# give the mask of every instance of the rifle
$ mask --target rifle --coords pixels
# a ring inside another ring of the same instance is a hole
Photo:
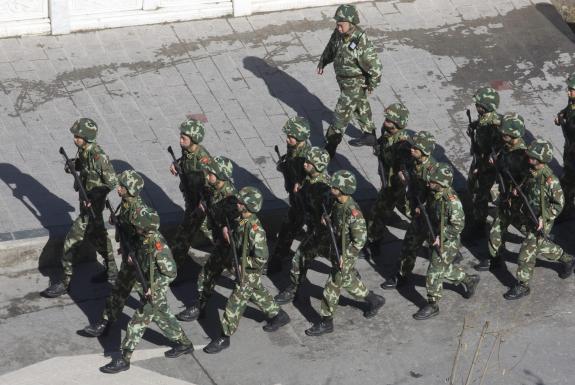
[[[474,158],[475,161],[476,146],[475,137],[475,129],[473,126],[472,118],[471,117],[471,113],[469,109],[466,109],[466,114],[468,118],[468,126],[467,133],[471,140],[471,144],[470,155],[472,155]]]
[[[108,199],[106,199],[105,204],[110,212],[110,219],[112,223],[115,227],[116,233],[116,239],[119,243],[122,256],[123,260],[128,261],[129,256],[130,257],[136,273],[136,278],[140,283],[144,292],[144,296],[148,291],[149,287],[147,281],[144,276],[142,268],[136,255],[130,255],[130,251],[128,243],[122,230],[121,225]],[[151,298],[147,299],[151,302]]]
[[[334,230],[332,224],[331,219],[327,211],[325,204],[323,202],[321,203],[325,221],[329,230],[330,237],[333,248],[334,246],[334,251],[336,255],[338,268],[342,263],[342,258],[338,247],[336,238]]]
[[[188,190],[189,188],[187,177],[185,173],[183,171],[177,159],[171,146],[168,146],[167,150],[170,154],[173,160],[173,163],[177,173],[183,186],[186,197],[189,197],[190,195]]]
[[[501,171],[497,164],[498,153],[496,151],[494,147],[492,147],[490,156],[493,162],[494,167],[496,172],[496,176],[498,180],[500,187],[500,194],[506,194],[506,192],[504,180],[502,176]]]
[[[73,176],[75,181],[75,185],[77,185],[81,200],[82,200],[85,207],[89,210],[89,214],[92,219],[95,220],[96,216],[94,211],[91,205],[86,207],[86,202],[90,203],[87,193],[82,183],[80,178],[75,169],[75,167],[69,167],[70,172]],[[66,151],[60,146],[59,153],[65,158],[66,165],[70,165],[71,163],[70,159],[67,155]]]
[[[233,234],[233,231],[230,225],[229,219],[228,219],[226,215],[226,223],[228,230],[230,242],[230,246],[232,250],[233,261],[236,275],[236,283],[240,284],[241,286],[242,282],[240,271],[240,269],[239,258],[238,258],[236,246]]]
[[[387,182],[387,177],[385,171],[385,167],[383,162],[379,156],[378,157],[378,173],[380,177],[383,189],[387,188],[388,183]]]
[[[280,162],[282,162],[282,156],[279,150],[278,144],[273,147],[275,151],[278,156],[278,160],[276,163],[276,165],[279,171],[284,175],[284,179],[286,178],[286,174],[282,164],[282,167],[280,167]],[[294,193],[293,190],[288,192],[294,194],[294,196],[296,205],[300,210],[304,210],[305,208],[304,202],[302,201],[302,197],[299,191]]]

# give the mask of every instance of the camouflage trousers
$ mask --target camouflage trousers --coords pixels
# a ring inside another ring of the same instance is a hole
[[[431,302],[437,302],[442,298],[443,282],[447,280],[457,285],[467,278],[467,275],[461,267],[453,264],[453,261],[457,255],[460,245],[460,238],[443,241],[442,250],[441,254],[435,249],[433,249],[430,262],[428,268],[426,278],[426,285],[428,300]]]
[[[197,284],[199,295],[199,299],[200,303],[205,303],[214,291],[217,278],[221,275],[224,269],[231,269],[232,264],[230,254],[230,247],[222,240],[217,243],[204,266],[203,266],[199,275]]]
[[[291,245],[302,228],[304,223],[303,211],[297,203],[294,192],[289,194],[290,208],[289,206],[286,220],[282,224],[277,239],[272,258],[274,258],[274,262],[282,259],[289,255],[291,249]]]
[[[340,89],[340,96],[337,102],[334,113],[334,122],[329,127],[326,133],[326,138],[336,134],[344,135],[343,134],[347,126],[354,117],[356,119],[362,132],[369,133],[374,133],[375,129],[375,125],[372,119],[372,111],[368,100],[368,96],[365,88],[363,88],[365,83],[363,78],[353,78],[341,81],[339,85]]]
[[[170,341],[185,345],[190,345],[191,343],[181,326],[170,310],[167,302],[166,293],[170,282],[174,279],[158,274],[152,287],[152,302],[148,301],[135,312],[127,327],[126,335],[122,343],[122,350],[124,353],[124,357],[134,351],[149,324],[154,321],[160,329]]]
[[[222,320],[223,333],[227,336],[234,334],[238,327],[240,320],[249,300],[251,300],[265,314],[268,319],[273,317],[279,313],[280,308],[271,295],[263,285],[261,281],[261,271],[250,271],[246,269],[243,278],[243,285],[237,284],[227,302],[224,314]]]
[[[428,239],[428,230],[423,222],[425,220],[419,216],[414,216],[407,229],[401,246],[399,266],[399,274],[404,277],[405,277],[414,270],[415,264],[418,252],[426,239]]]
[[[372,217],[369,222],[368,231],[368,240],[371,242],[381,239],[387,231],[386,225],[388,220],[393,214],[394,207],[397,207],[399,211],[405,215],[409,216],[408,201],[407,203],[405,187],[397,176],[392,176],[386,188],[380,189],[372,210]]]
[[[105,309],[102,315],[102,320],[113,322],[117,320],[122,313],[125,303],[131,292],[137,282],[135,270],[133,266],[123,261],[120,267],[116,281],[111,293],[107,298],[106,301]]]
[[[491,258],[496,258],[504,245],[504,236],[509,226],[512,225],[521,231],[521,219],[519,216],[519,208],[514,206],[514,210],[510,208],[506,208],[499,206],[497,212],[496,216],[494,219],[489,232],[489,240],[488,244],[489,254]]]
[[[563,163],[564,167],[564,171],[562,176],[560,180],[561,186],[564,193],[565,199],[565,205],[564,210],[570,210],[575,208],[575,149],[571,149],[567,144],[564,147]]]
[[[344,289],[356,299],[361,300],[365,299],[369,292],[367,288],[359,278],[355,266],[357,255],[353,256],[347,255],[342,255],[343,261],[343,266],[341,270],[337,266],[337,262],[332,257],[332,268],[325,285],[324,289],[319,314],[324,317],[333,317],[339,301],[341,289]]]
[[[292,264],[290,272],[290,278],[292,283],[297,286],[304,280],[310,265],[314,258],[321,255],[328,256],[330,252],[329,248],[327,248],[327,255],[325,250],[330,241],[327,231],[320,231],[305,238],[296,251],[292,259]]]
[[[183,220],[178,226],[171,246],[172,253],[178,267],[181,267],[188,259],[188,252],[196,233],[204,222],[205,216],[195,214],[193,209],[186,207]]]
[[[521,246],[518,258],[518,266],[516,276],[518,281],[526,285],[528,285],[533,275],[537,256],[543,256],[546,260],[568,262],[573,258],[569,254],[565,253],[561,247],[551,241],[540,236],[534,231],[528,230],[525,238]],[[553,222],[549,222],[544,225],[545,230],[545,234],[548,234],[552,227]]]
[[[114,253],[111,242],[105,229],[102,211],[95,208],[96,219],[91,219],[89,215],[81,209],[81,214],[75,219],[65,239],[64,244],[62,260],[61,262],[64,270],[64,284],[69,284],[73,271],[73,262],[75,254],[82,241],[87,240],[94,246],[96,250],[104,259],[109,279],[115,279],[118,272],[117,266],[114,257]]]
[[[485,223],[488,215],[488,205],[491,200],[491,189],[495,182],[496,178],[496,173],[493,167],[486,165],[480,165],[477,173],[473,173],[474,165],[472,165],[468,174],[468,190],[472,200],[472,217],[475,223]]]

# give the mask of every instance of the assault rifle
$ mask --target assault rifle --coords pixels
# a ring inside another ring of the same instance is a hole
[[[116,215],[116,211],[112,207],[109,200],[106,198],[105,204],[110,212],[110,219],[111,223],[115,226],[116,234],[116,239],[120,245],[120,249],[122,256],[123,260],[127,262],[129,257],[130,258],[135,269],[136,274],[136,278],[140,283],[144,292],[144,296],[148,292],[149,286],[145,277],[139,261],[137,255],[130,250],[129,246],[124,234],[120,223]],[[151,302],[151,298],[147,299]]]
[[[284,175],[284,179],[287,180],[286,172],[285,167],[285,159],[281,154],[278,145],[274,145],[274,149],[278,157],[278,161],[276,163],[277,169]],[[295,203],[300,210],[305,210],[305,206],[301,196],[300,191],[294,193],[293,190],[288,192],[289,193],[293,193],[295,199]]]
[[[325,204],[323,202],[321,203],[324,217],[324,219],[329,230],[330,237],[333,248],[336,255],[338,269],[342,264],[342,258],[338,247],[336,238],[331,219],[327,211]]]
[[[240,268],[239,258],[238,258],[236,245],[235,243],[233,231],[228,218],[226,216],[226,223],[228,230],[229,238],[230,242],[230,246],[232,250],[232,254],[236,277],[236,283],[240,284],[241,286],[242,282]]]
[[[189,189],[188,181],[187,176],[183,171],[177,159],[171,146],[168,146],[167,150],[170,154],[172,158],[173,162],[173,164],[180,179],[181,183],[183,186],[185,195],[188,197],[190,196],[188,189]]]
[[[492,159],[494,168],[496,172],[496,176],[498,180],[500,188],[500,194],[506,194],[505,183],[499,167],[498,166],[498,159],[497,159],[499,154],[496,151],[494,147],[492,147],[490,157]]]
[[[93,220],[97,219],[95,213],[91,205],[89,207],[86,203],[91,203],[87,195],[86,191],[76,170],[66,152],[63,147],[60,147],[59,152],[64,158],[67,166],[70,172],[74,178],[75,184],[78,188],[79,193],[84,205],[88,210],[90,216]]]

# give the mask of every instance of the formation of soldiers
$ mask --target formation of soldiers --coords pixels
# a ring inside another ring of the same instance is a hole
[[[359,22],[358,13],[352,5],[341,5],[335,13],[336,27],[318,65],[317,72],[322,75],[324,67],[333,61],[341,95],[335,109],[335,122],[327,128],[325,148],[310,145],[310,123],[303,117],[290,117],[283,127],[288,151],[276,163],[289,195],[289,209],[270,257],[268,251],[267,235],[257,215],[263,204],[262,192],[250,185],[237,190],[233,178],[233,164],[226,156],[213,156],[201,145],[206,131],[201,118],[189,118],[180,125],[181,157],[174,156],[168,171],[178,177],[185,202],[184,217],[169,245],[159,231],[159,214],[140,197],[145,182],[134,169],[117,174],[105,153],[96,142],[98,128],[94,121],[85,117],[76,121],[70,130],[79,153],[67,161],[64,169],[77,177],[76,189],[80,192],[80,213],[66,237],[62,259],[64,277],[43,292],[46,297],[58,297],[71,290],[72,264],[75,251],[83,240],[91,242],[105,261],[105,271],[95,279],[112,283],[113,287],[99,321],[84,328],[84,336],[101,337],[118,318],[132,289],[139,293],[141,304],[129,324],[122,345],[122,355],[100,369],[112,374],[129,369],[131,356],[149,323],[154,321],[175,346],[164,354],[170,359],[193,351],[193,346],[178,321],[189,322],[203,317],[219,276],[226,270],[235,275],[235,285],[222,315],[220,335],[204,348],[205,353],[216,353],[230,346],[230,337],[235,333],[248,301],[255,303],[268,318],[263,330],[272,333],[291,321],[281,306],[301,297],[301,288],[313,258],[326,257],[331,264],[319,310],[321,318],[304,332],[312,337],[332,332],[341,288],[365,304],[363,316],[373,318],[386,300],[366,287],[355,267],[358,257],[375,258],[397,210],[410,219],[395,271],[380,287],[387,290],[410,284],[418,250],[425,244],[431,250],[426,278],[427,303],[412,316],[419,321],[438,315],[444,280],[463,286],[465,299],[474,296],[480,277],[465,271],[457,262],[466,215],[457,193],[452,188],[454,170],[447,164],[434,160],[435,138],[427,131],[407,134],[409,111],[402,103],[393,103],[385,109],[381,135],[377,138],[367,97],[381,81],[381,63]],[[479,271],[503,268],[503,237],[509,226],[513,226],[525,235],[518,258],[517,281],[503,296],[510,301],[528,295],[537,255],[564,264],[560,277],[569,278],[575,267],[575,259],[554,243],[549,235],[556,217],[573,210],[575,191],[575,74],[567,79],[569,102],[554,121],[564,129],[564,177],[559,181],[547,164],[552,160],[552,144],[541,139],[526,144],[524,119],[516,114],[498,114],[499,94],[490,87],[478,89],[473,98],[479,118],[473,122],[468,111],[472,160],[467,187],[472,200],[469,229],[478,234],[487,227],[488,205],[491,201],[498,207],[489,232],[489,255],[474,267]],[[353,197],[357,184],[355,175],[347,169],[328,174],[327,168],[351,118],[355,116],[364,134],[349,143],[355,146],[373,146],[382,183],[368,222]],[[165,300],[168,287],[181,272],[194,238],[199,232],[213,245],[207,262],[202,266],[197,283],[197,301],[175,316]],[[103,215],[108,193],[115,188],[122,201],[109,218],[115,224],[122,262],[118,271]],[[289,273],[290,283],[274,297],[261,282],[267,267],[267,274]],[[500,195],[493,201],[491,189],[496,183]],[[293,254],[291,248],[298,237],[301,242]]]

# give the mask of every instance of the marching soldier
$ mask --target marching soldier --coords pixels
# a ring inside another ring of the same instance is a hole
[[[267,324],[262,327],[265,332],[274,332],[291,321],[288,314],[280,308],[271,295],[263,285],[261,278],[268,255],[266,233],[256,214],[260,211],[263,201],[263,197],[260,191],[254,187],[244,187],[239,192],[237,206],[241,216],[234,221],[232,235],[241,267],[238,275],[240,278],[227,302],[222,321],[222,331],[220,337],[210,342],[203,350],[207,353],[217,353],[230,346],[230,338],[238,328],[240,320],[249,300],[253,302],[264,312],[268,319]]]
[[[485,271],[491,269],[495,269],[505,264],[500,252],[504,244],[503,235],[511,224],[519,230],[521,225],[519,210],[522,202],[520,198],[513,194],[515,187],[514,181],[521,184],[527,176],[528,168],[525,152],[527,148],[523,139],[525,129],[523,117],[517,114],[506,114],[502,119],[499,130],[503,147],[498,157],[492,160],[501,178],[499,189],[500,193],[497,205],[497,214],[492,223],[489,235],[489,258],[481,260],[474,268],[479,271]]]
[[[304,207],[302,207],[301,189],[305,174],[303,165],[305,160],[305,155],[311,146],[308,141],[310,134],[310,129],[309,122],[304,117],[293,117],[288,119],[283,128],[283,131],[286,135],[287,152],[279,159],[277,167],[284,177],[284,186],[289,195],[289,207],[286,219],[282,224],[277,239],[273,254],[268,266],[268,274],[273,274],[282,270],[282,262],[290,255],[291,245],[304,224]]]
[[[488,204],[491,198],[490,191],[496,180],[496,172],[494,166],[489,160],[493,152],[499,151],[500,143],[500,136],[498,130],[501,123],[501,117],[496,111],[499,105],[499,94],[493,88],[485,87],[479,89],[473,97],[478,115],[478,119],[469,125],[467,133],[471,138],[471,149],[473,160],[468,175],[468,189],[472,199],[472,218],[473,222],[470,227],[470,233],[476,235],[481,234],[482,237],[485,233],[485,228],[488,212]]]
[[[564,138],[563,162],[564,172],[560,181],[565,197],[565,207],[561,216],[564,217],[569,216],[575,208],[575,74],[571,74],[567,80],[568,92],[568,105],[558,113],[555,119],[555,124],[562,127]]]
[[[318,147],[312,147],[306,154],[305,161],[303,167],[307,175],[303,183],[301,190],[302,198],[305,209],[305,221],[307,228],[306,238],[299,246],[294,255],[291,266],[290,275],[290,285],[274,298],[280,305],[293,301],[295,297],[297,290],[305,278],[307,270],[312,260],[318,255],[316,251],[317,245],[328,241],[328,235],[325,225],[321,224],[321,219],[323,211],[322,205],[330,206],[326,202],[330,195],[330,177],[326,170],[330,159],[327,151]]]
[[[329,217],[323,216],[322,221],[326,224],[331,223],[335,244],[328,238],[317,247],[316,255],[329,255],[332,264],[332,268],[324,288],[320,311],[321,320],[305,331],[308,336],[319,336],[333,331],[333,319],[339,300],[341,289],[344,289],[355,298],[366,302],[367,308],[364,312],[364,317],[369,318],[374,317],[385,302],[384,298],[368,290],[359,278],[355,265],[360,251],[365,245],[367,232],[366,223],[360,208],[351,195],[356,191],[356,177],[349,171],[341,170],[334,173],[331,179],[331,193],[335,199]],[[340,261],[336,256],[335,247],[339,250]]]
[[[531,143],[527,149],[527,153],[530,170],[529,176],[524,184],[524,193],[527,200],[521,208],[521,219],[526,228],[526,236],[522,244],[518,258],[518,266],[516,276],[518,282],[504,295],[504,299],[513,300],[521,298],[530,293],[529,283],[533,275],[537,256],[540,255],[551,261],[560,261],[563,265],[563,270],[560,274],[560,278],[565,279],[572,275],[575,265],[575,258],[565,252],[562,248],[551,241],[548,236],[553,226],[554,221],[560,213],[564,205],[564,196],[559,181],[547,165],[552,159],[552,145],[546,141],[539,139]]]
[[[58,297],[68,292],[73,272],[73,260],[77,249],[83,241],[87,240],[95,246],[97,252],[104,258],[106,269],[102,275],[94,277],[98,281],[115,281],[118,271],[111,242],[106,231],[102,214],[108,192],[116,186],[117,178],[113,167],[104,151],[96,142],[98,127],[92,119],[86,118],[81,118],[74,123],[70,130],[74,137],[74,142],[78,150],[77,157],[69,162],[65,168],[67,172],[79,172],[81,182],[87,194],[88,201],[80,201],[80,213],[73,223],[65,239],[63,254],[61,262],[64,272],[64,277],[62,281],[54,283],[41,294],[50,298]],[[75,186],[77,191],[80,186]],[[92,218],[91,212],[95,215]]]
[[[455,265],[453,261],[457,255],[460,247],[460,234],[464,227],[465,218],[461,201],[451,186],[453,179],[453,173],[450,167],[444,163],[439,163],[435,171],[428,176],[428,186],[431,192],[426,206],[435,238],[432,244],[433,248],[426,278],[426,284],[428,303],[412,316],[417,320],[423,320],[436,316],[439,312],[438,303],[442,296],[443,281],[447,280],[455,284],[462,284],[465,290],[464,297],[469,299],[474,295],[476,287],[480,279],[478,275],[467,274],[460,266]]]
[[[174,280],[177,274],[176,264],[172,256],[171,252],[159,230],[160,220],[156,211],[146,206],[137,208],[130,220],[137,232],[137,255],[142,260],[143,270],[147,273],[145,278],[150,284],[147,292],[143,292],[141,285],[138,285],[139,294],[144,304],[135,313],[128,325],[125,337],[122,343],[121,356],[113,359],[110,363],[100,368],[102,372],[111,374],[121,372],[129,369],[132,354],[148,326],[151,322],[155,322],[169,340],[175,343],[174,347],[164,353],[167,358],[175,358],[193,352],[193,346],[179,323],[171,312],[168,305],[166,295],[170,282]],[[128,257],[128,263],[130,263],[132,257]]]
[[[407,283],[408,275],[413,271],[418,250],[426,239],[427,233],[427,226],[424,220],[419,203],[425,202],[428,194],[427,184],[428,176],[435,171],[438,162],[433,158],[432,153],[435,147],[435,138],[428,132],[424,131],[420,131],[410,139],[411,146],[410,150],[412,161],[402,173],[406,173],[409,181],[408,186],[408,196],[411,209],[410,211],[414,214],[406,232],[402,245],[399,264],[397,271],[391,278],[382,283],[381,288],[389,290]]]
[[[335,110],[335,122],[329,126],[326,133],[326,148],[332,160],[335,155],[337,147],[342,140],[343,134],[352,117],[356,118],[363,133],[361,137],[348,142],[354,146],[375,145],[375,126],[372,119],[372,111],[367,97],[380,84],[382,73],[382,64],[372,44],[368,39],[366,33],[359,25],[359,15],[354,5],[342,5],[337,8],[334,18],[337,25],[329,41],[320,58],[317,69],[319,75],[323,75],[324,67],[333,62],[337,81],[340,89],[340,95]]]

